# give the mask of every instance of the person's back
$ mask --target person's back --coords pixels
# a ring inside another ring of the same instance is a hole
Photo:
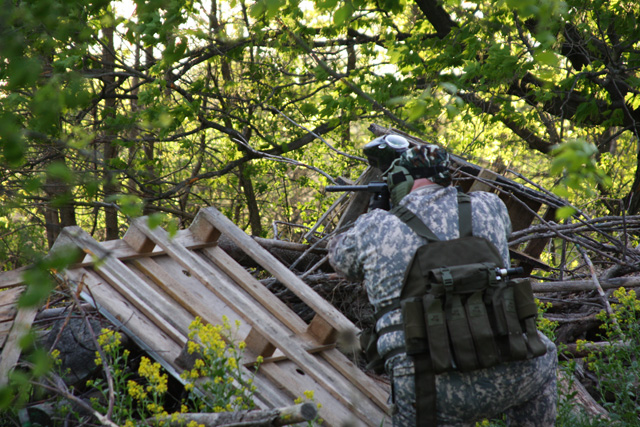
[[[474,421],[497,415],[506,411],[513,425],[552,426],[555,418],[555,379],[556,357],[555,346],[544,337],[548,350],[545,356],[519,362],[502,363],[492,368],[463,373],[455,371],[436,376],[437,398],[438,425],[473,425]],[[333,239],[330,246],[330,260],[335,269],[354,279],[363,279],[370,300],[377,312],[398,301],[406,268],[417,248],[426,242],[393,214],[377,209],[359,218],[351,229]],[[393,354],[386,362],[385,366],[393,381],[394,401],[397,412],[394,416],[394,425],[415,425],[414,361],[403,352],[395,354],[404,347],[404,333],[393,325],[401,325],[403,320],[400,310],[394,310],[381,317],[377,323],[377,331],[390,331],[381,335],[378,341],[378,351],[383,356]],[[399,199],[399,203],[414,213],[440,240],[450,240],[459,237],[458,221],[457,191],[453,187],[434,184],[424,179],[417,179],[424,184]],[[506,207],[495,194],[478,192],[471,193],[472,229],[473,235],[487,239],[499,249],[505,265],[509,265],[507,238],[510,231],[510,223]]]

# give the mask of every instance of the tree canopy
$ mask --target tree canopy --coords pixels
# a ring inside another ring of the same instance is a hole
[[[473,159],[508,161],[510,166],[556,187],[562,196],[575,197],[574,191],[586,191],[598,202],[589,206],[600,212],[640,211],[640,174],[625,173],[637,169],[640,94],[638,90],[638,4],[633,1],[511,1],[419,0],[411,1],[181,0],[95,1],[32,0],[8,2],[0,13],[0,136],[2,143],[0,198],[0,229],[3,269],[15,268],[50,246],[62,227],[77,224],[101,239],[117,239],[126,228],[127,217],[146,214],[162,222],[161,212],[188,224],[200,207],[214,205],[253,235],[270,235],[272,223],[311,225],[331,200],[319,190],[339,175],[356,178],[365,166],[358,149],[372,137],[366,130],[371,122],[398,128]]]

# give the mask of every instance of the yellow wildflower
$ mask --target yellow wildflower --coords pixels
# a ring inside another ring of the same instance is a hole
[[[140,400],[144,399],[147,395],[145,391],[143,386],[132,380],[128,380],[127,387],[129,395],[135,399]]]
[[[233,357],[229,357],[227,361],[227,364],[230,369],[237,369],[238,366],[237,363],[236,359]]]

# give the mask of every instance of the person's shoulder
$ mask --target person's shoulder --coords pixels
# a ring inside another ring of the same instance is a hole
[[[473,202],[491,204],[504,204],[500,198],[497,194],[484,191],[476,191],[468,193],[468,194],[472,201]]]
[[[367,227],[376,227],[383,222],[388,221],[395,216],[388,211],[381,209],[375,209],[362,215],[358,218],[356,222],[356,226]]]

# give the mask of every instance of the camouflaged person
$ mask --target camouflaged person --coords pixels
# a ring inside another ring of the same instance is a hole
[[[503,363],[493,367],[469,372],[447,372],[436,376],[436,402],[438,426],[474,426],[476,421],[506,414],[510,426],[554,426],[556,410],[556,375],[557,357],[555,345],[545,337],[541,337],[547,348],[546,355],[522,361]],[[396,216],[384,210],[375,209],[360,217],[349,230],[336,236],[330,243],[329,256],[334,268],[352,280],[363,280],[371,303],[377,312],[399,299],[405,271],[416,249],[426,243]],[[451,186],[448,168],[448,154],[436,145],[423,147],[406,150],[394,164],[403,164],[410,171],[409,184],[399,183],[392,166],[385,174],[394,204],[399,203],[415,213],[442,241],[459,237],[458,223],[457,190]],[[512,227],[506,207],[496,194],[482,192],[469,193],[471,201],[473,235],[488,239],[499,249],[505,266],[510,266],[507,239]],[[393,426],[416,426],[413,360],[403,352],[386,360],[385,368],[392,380]],[[377,341],[378,353],[384,356],[404,347],[404,333],[400,330],[383,334]],[[393,310],[381,317],[375,327],[379,331],[388,326],[402,324],[401,310]]]

